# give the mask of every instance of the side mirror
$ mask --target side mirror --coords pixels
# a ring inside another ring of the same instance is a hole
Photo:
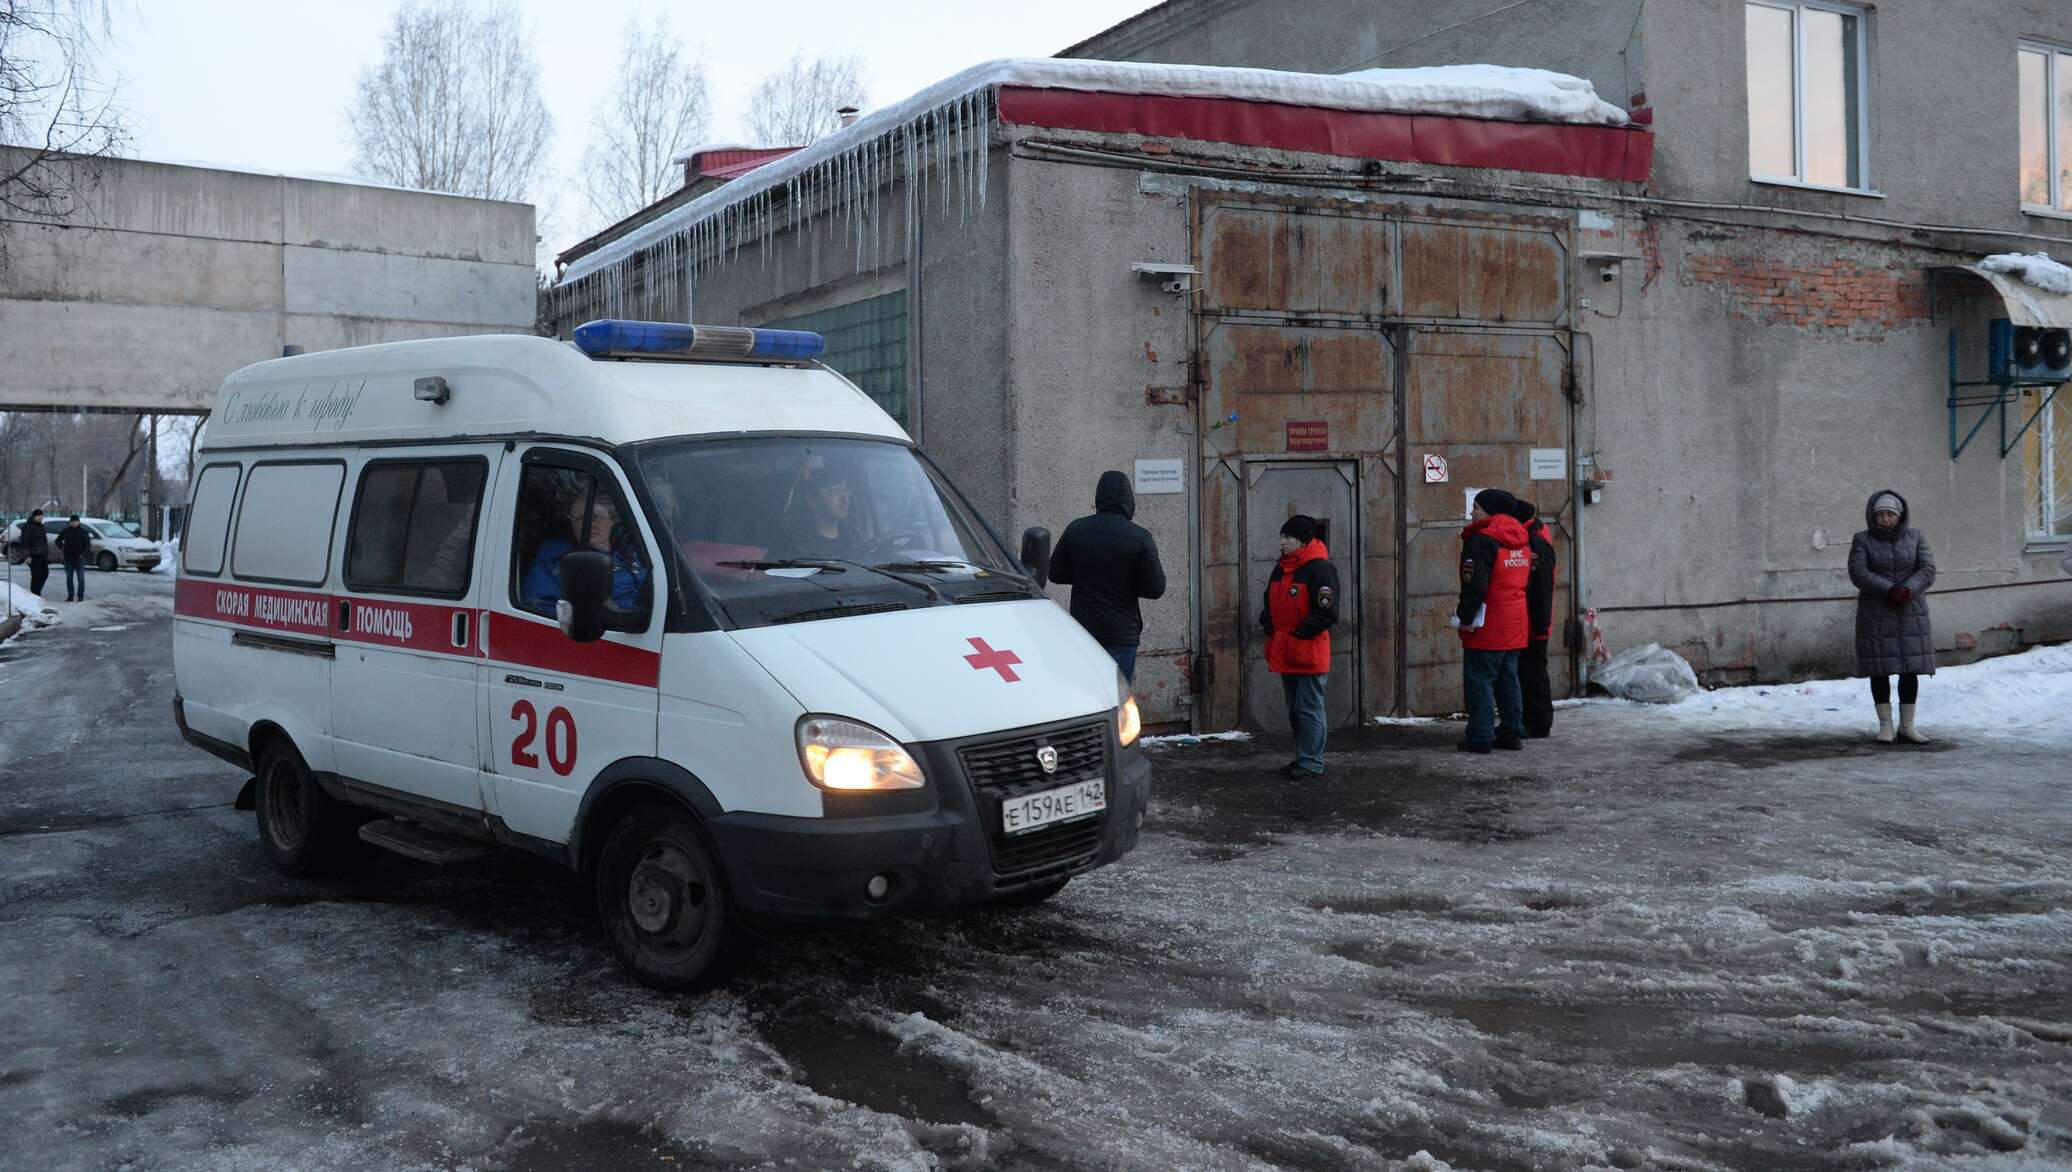
[[[1029,527],[1023,534],[1020,559],[1039,587],[1048,586],[1048,569],[1052,546],[1051,534],[1047,529],[1040,527]]]
[[[606,629],[606,606],[612,590],[612,566],[608,555],[597,551],[577,551],[564,555],[559,564],[560,595],[556,605],[556,615],[563,633],[575,642],[591,642],[600,639]]]

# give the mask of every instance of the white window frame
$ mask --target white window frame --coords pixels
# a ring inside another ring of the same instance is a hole
[[[2072,48],[2040,41],[2020,40],[2017,45],[2018,79],[2020,54],[2024,52],[2041,53],[2045,58],[2045,133],[2047,192],[2048,204],[2040,205],[2021,200],[2019,207],[2026,214],[2060,218],[2072,218],[2072,212],[2059,208],[2066,194],[2061,191],[2059,109],[2057,90],[2061,56],[2072,55]],[[2017,110],[2017,149],[2019,154],[2019,121],[2021,111]]]
[[[1754,172],[1751,159],[1750,178],[1753,182],[1859,195],[1878,195],[1871,166],[1872,122],[1869,97],[1869,65],[1868,52],[1870,13],[1868,8],[1819,0],[1745,0],[1745,7],[1763,7],[1792,13],[1793,145],[1795,176],[1776,176]],[[1855,100],[1859,186],[1835,186],[1807,181],[1804,86],[1804,22],[1801,14],[1808,9],[1853,17],[1857,21],[1854,42],[1856,87]],[[1744,103],[1743,118],[1748,114]],[[1743,40],[1746,54],[1745,30]]]
[[[2054,433],[2060,406],[2066,402],[2067,387],[2060,387],[2056,398],[2041,409],[2031,431],[2040,447],[2037,491],[2038,525],[2025,534],[2026,541],[2033,546],[2059,546],[2068,543],[2068,535],[2056,532],[2056,437]],[[2024,515],[2030,502],[2024,501]]]

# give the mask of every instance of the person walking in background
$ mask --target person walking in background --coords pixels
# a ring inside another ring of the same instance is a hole
[[[1463,681],[1468,723],[1465,739],[1456,746],[1462,751],[1485,754],[1493,747],[1508,750],[1522,749],[1524,732],[1519,671],[1520,654],[1528,643],[1527,590],[1532,561],[1527,531],[1514,514],[1517,502],[1507,491],[1487,488],[1475,496],[1470,521],[1463,534],[1460,601],[1454,618],[1463,646]]]
[[[67,592],[66,601],[85,601],[85,562],[91,547],[91,539],[77,514],[73,514],[54,542],[62,558]]]
[[[30,568],[29,593],[40,596],[49,576],[49,546],[41,509],[32,511],[22,524],[19,544]]]
[[[1531,566],[1526,595],[1529,640],[1520,657],[1519,669],[1525,736],[1529,738],[1550,738],[1553,719],[1553,699],[1548,667],[1548,649],[1552,629],[1556,558],[1549,531],[1531,501],[1517,499],[1512,515],[1527,529]]]
[[[1049,580],[1071,586],[1069,613],[1114,659],[1126,679],[1133,683],[1136,657],[1144,625],[1138,600],[1155,600],[1163,596],[1167,583],[1154,539],[1148,531],[1133,523],[1135,498],[1129,477],[1120,471],[1106,471],[1097,482],[1094,514],[1071,521],[1054,547],[1049,565]]]
[[[1918,744],[1929,740],[1915,728],[1919,675],[1933,675],[1936,667],[1933,636],[1926,596],[1936,577],[1936,566],[1928,544],[1920,531],[1908,527],[1908,503],[1897,492],[1886,490],[1873,495],[1865,507],[1868,528],[1854,535],[1848,559],[1849,578],[1858,590],[1855,630],[1856,655],[1859,673],[1868,676],[1879,723],[1877,740],[1887,744],[1899,739]],[[1894,728],[1889,676],[1899,675],[1900,720]]]
[[[1330,628],[1337,622],[1339,581],[1315,521],[1299,514],[1285,522],[1280,531],[1281,556],[1268,581],[1260,621],[1267,638],[1265,650],[1268,669],[1281,677],[1290,724],[1295,736],[1297,757],[1280,771],[1290,778],[1313,777],[1325,773],[1323,757],[1327,735],[1325,696],[1331,657]]]

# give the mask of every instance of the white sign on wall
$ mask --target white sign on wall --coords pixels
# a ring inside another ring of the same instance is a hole
[[[1529,478],[1534,481],[1565,480],[1567,476],[1567,465],[1565,448],[1531,449],[1529,455]]]
[[[1450,480],[1450,474],[1446,458],[1437,454],[1426,454],[1423,458],[1424,476],[1425,482],[1433,484],[1446,483]]]
[[[1475,498],[1483,489],[1475,487],[1463,488],[1464,498],[1464,509],[1463,516],[1464,520],[1472,521],[1475,504]]]
[[[1134,490],[1138,495],[1155,494],[1176,494],[1184,492],[1183,459],[1137,459],[1135,463]]]

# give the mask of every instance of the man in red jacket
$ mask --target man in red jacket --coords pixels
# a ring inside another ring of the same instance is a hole
[[[1312,519],[1297,514],[1284,524],[1280,532],[1281,559],[1269,578],[1260,623],[1267,636],[1266,655],[1269,670],[1280,675],[1299,756],[1280,772],[1294,779],[1324,774],[1323,752],[1326,740],[1325,690],[1331,657],[1329,629],[1337,620],[1338,577]]]
[[[1455,620],[1463,645],[1464,694],[1468,716],[1467,735],[1457,748],[1467,752],[1486,753],[1493,747],[1509,750],[1522,749],[1524,732],[1518,661],[1529,641],[1526,593],[1531,570],[1529,535],[1513,514],[1516,499],[1501,489],[1487,489],[1475,495],[1471,521],[1463,535],[1460,600]]]
[[[1520,657],[1519,672],[1523,701],[1525,735],[1529,738],[1549,738],[1553,720],[1551,683],[1548,670],[1548,652],[1553,620],[1553,596],[1557,561],[1549,530],[1531,501],[1516,500],[1513,515],[1527,528],[1532,564],[1527,590],[1528,644]]]

